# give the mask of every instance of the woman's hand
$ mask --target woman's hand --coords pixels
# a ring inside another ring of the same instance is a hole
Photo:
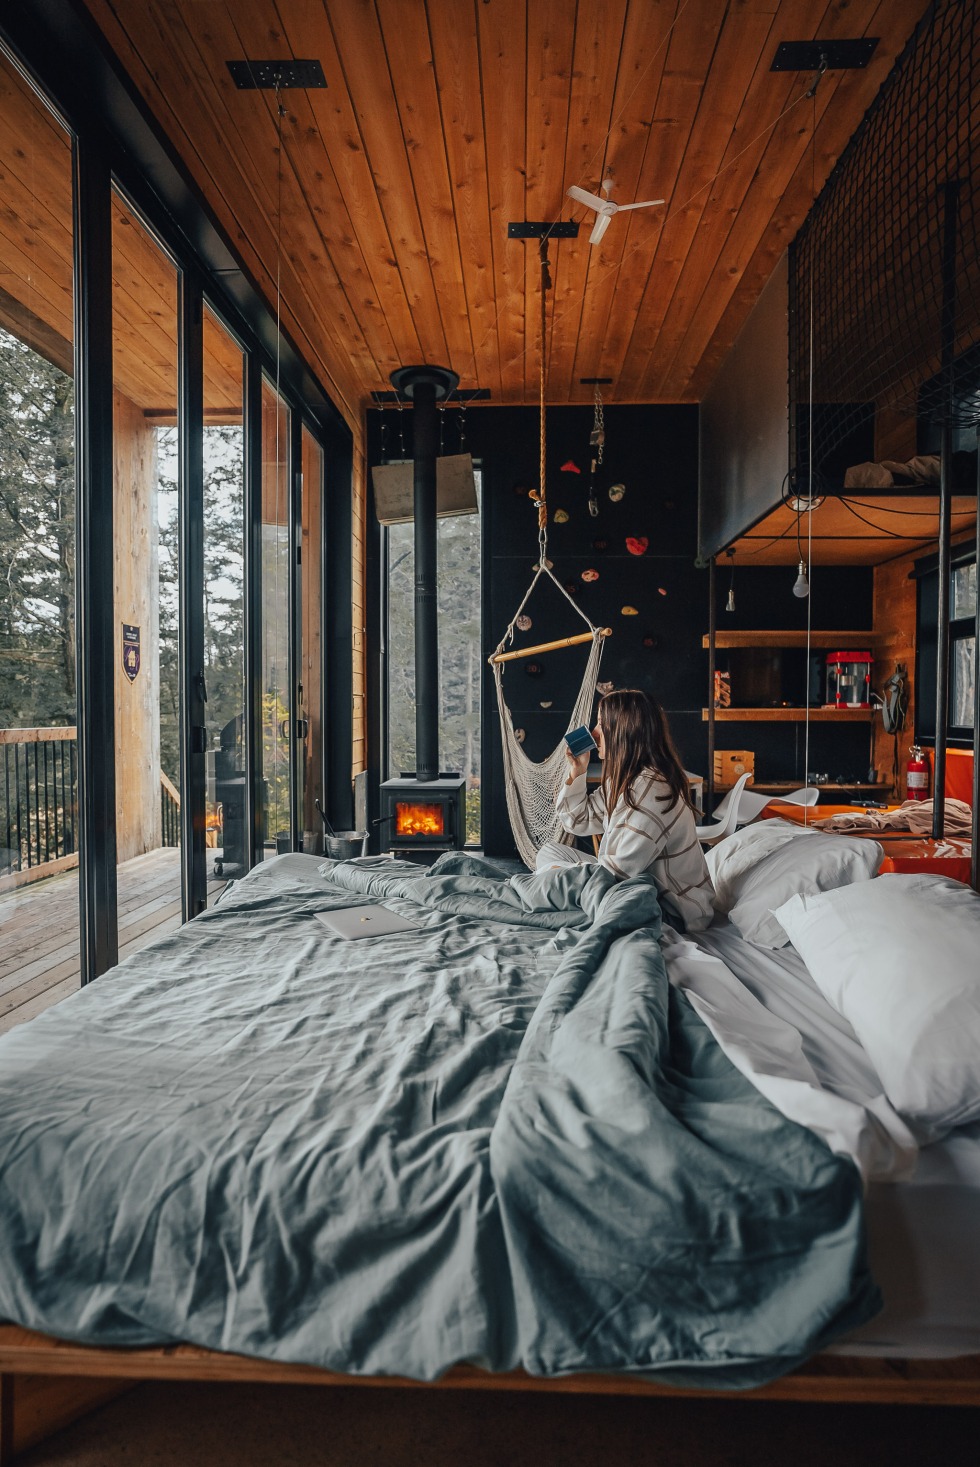
[[[569,783],[578,776],[587,772],[589,766],[591,750],[587,750],[578,755],[573,755],[566,746],[565,755],[570,767],[567,782]]]

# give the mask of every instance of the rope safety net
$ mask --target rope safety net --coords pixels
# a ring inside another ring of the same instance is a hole
[[[582,683],[567,725],[569,730],[587,722],[592,708],[606,629],[597,628],[554,576],[547,558],[545,377],[546,325],[546,291],[550,285],[547,255],[547,239],[541,240],[541,328],[539,489],[531,496],[537,502],[539,559],[531,584],[490,659],[494,672],[502,741],[507,811],[520,858],[533,870],[538,850],[547,842],[573,843],[575,838],[562,827],[555,809],[558,792],[568,774],[564,740],[539,763],[529,759],[518,739],[504,689],[505,661],[497,660],[513,642],[516,624],[540,580],[549,579],[590,630],[591,644]]]

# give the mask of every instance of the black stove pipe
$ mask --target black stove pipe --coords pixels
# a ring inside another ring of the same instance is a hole
[[[421,782],[436,780],[439,775],[438,713],[439,701],[438,672],[436,474],[436,460],[438,439],[435,388],[431,382],[416,382],[413,398],[414,480],[415,630],[416,736],[416,777]]]
[[[437,525],[436,463],[438,448],[437,403],[457,387],[459,376],[445,368],[421,366],[398,369],[390,378],[396,390],[413,401],[415,608],[416,776],[418,782],[432,782],[439,778],[438,710]]]

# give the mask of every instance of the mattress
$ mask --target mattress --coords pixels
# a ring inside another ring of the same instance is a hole
[[[977,1266],[977,1229],[980,1216],[980,1123],[960,1128],[941,1141],[917,1151],[903,1139],[901,1123],[884,1101],[876,1073],[848,1022],[827,1003],[792,946],[773,951],[745,941],[730,922],[723,922],[691,941],[668,935],[665,954],[671,981],[684,988],[732,1060],[761,1087],[772,1089],[772,1058],[731,1043],[736,1023],[745,1037],[744,994],[751,995],[773,1021],[777,1045],[781,1028],[785,1058],[791,1054],[793,1029],[817,1090],[810,1099],[795,1097],[796,1118],[820,1130],[837,1150],[849,1149],[867,1174],[866,1209],[872,1271],[884,1297],[884,1308],[877,1317],[830,1348],[833,1354],[935,1359],[980,1352],[980,1270]],[[820,1092],[853,1116],[849,1124],[839,1123],[836,1138],[820,1105]],[[738,981],[742,1004],[730,980]]]

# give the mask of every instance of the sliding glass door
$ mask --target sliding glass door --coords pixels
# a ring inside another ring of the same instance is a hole
[[[72,136],[0,49],[0,170],[3,204],[0,214],[0,1033],[80,986],[75,581],[76,547],[72,156]]]

